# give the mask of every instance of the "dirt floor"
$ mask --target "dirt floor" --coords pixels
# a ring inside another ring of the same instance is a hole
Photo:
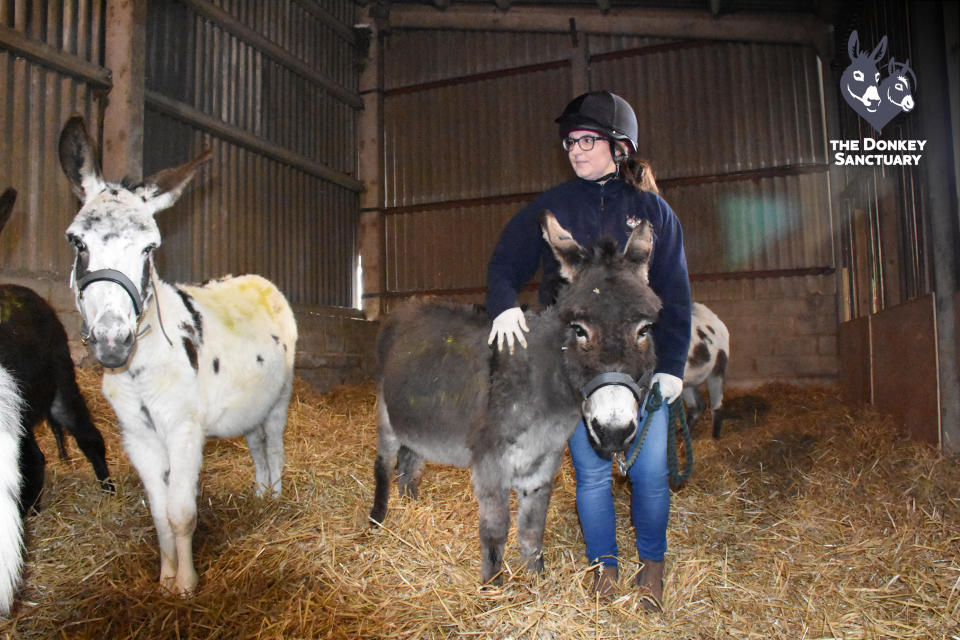
[[[0,622],[0,638],[354,638],[363,639],[464,638],[534,640],[639,638],[688,639],[960,638],[960,464],[903,439],[888,418],[840,405],[835,389],[771,386],[728,395],[729,418],[720,441],[711,440],[706,416],[694,439],[695,467],[691,481],[673,493],[666,580],[666,610],[661,616],[644,613],[626,579],[613,603],[598,603],[588,593],[590,578],[574,506],[574,476],[568,459],[559,473],[545,536],[546,569],[540,577],[518,573],[519,555],[512,535],[507,550],[508,575],[502,588],[480,586],[476,508],[466,470],[427,466],[419,501],[392,499],[383,529],[368,526],[376,434],[373,386],[344,387],[322,396],[298,379],[289,417],[283,498],[271,501],[253,496],[253,467],[242,438],[207,444],[194,549],[200,583],[196,595],[187,601],[161,591],[157,583],[159,563],[154,530],[140,483],[122,448],[115,418],[99,392],[99,374],[81,369],[81,385],[106,441],[117,495],[102,494],[89,465],[72,445],[70,460],[60,461],[46,425],[37,430],[49,463],[42,512],[28,518],[28,568],[11,620]],[[615,482],[621,550],[633,549],[628,516],[628,482]],[[625,552],[621,564],[628,576],[637,569],[637,557]]]

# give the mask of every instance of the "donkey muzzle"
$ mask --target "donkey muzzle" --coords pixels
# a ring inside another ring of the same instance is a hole
[[[136,336],[132,327],[120,315],[109,312],[104,314],[86,335],[86,343],[99,363],[106,368],[119,368],[126,364],[132,352]]]
[[[617,372],[608,372],[597,376],[585,385],[581,391],[584,397],[581,407],[584,421],[592,445],[599,455],[607,457],[618,451],[625,451],[637,434],[639,409],[643,401],[644,392],[630,375]]]

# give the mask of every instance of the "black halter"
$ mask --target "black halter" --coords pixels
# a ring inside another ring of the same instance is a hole
[[[596,376],[585,384],[581,389],[581,395],[585,400],[598,389],[604,386],[608,386],[613,385],[626,387],[634,395],[638,402],[642,405],[644,400],[644,393],[636,382],[630,375],[620,372],[605,372]]]
[[[125,274],[118,270],[107,268],[87,272],[74,280],[77,307],[81,317],[80,339],[82,344],[86,345],[90,340],[90,329],[82,302],[83,292],[91,283],[104,281],[112,282],[122,287],[130,298],[134,309],[137,324],[139,325],[146,304],[152,292],[141,295],[136,286]],[[79,254],[74,265],[73,276],[77,273]],[[150,268],[152,273],[152,265],[153,255],[151,251],[147,258],[151,264]]]
[[[82,299],[82,295],[85,288],[94,282],[101,281],[108,281],[113,282],[123,287],[130,297],[133,305],[136,316],[139,319],[142,314],[143,308],[143,300],[134,283],[123,273],[114,269],[101,269],[89,272],[77,279],[76,284],[78,301]]]

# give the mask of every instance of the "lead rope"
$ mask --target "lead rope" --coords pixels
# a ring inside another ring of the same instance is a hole
[[[154,304],[157,308],[157,322],[160,326],[160,331],[167,340],[167,344],[173,347],[173,342],[167,334],[167,330],[163,328],[163,317],[160,313],[160,298],[157,287],[157,271],[153,267],[153,254],[151,251],[150,256],[150,280],[153,284],[153,289],[147,299],[143,304],[144,311],[147,307],[147,305],[152,297]],[[137,338],[141,337],[148,331],[150,331],[150,325],[148,324],[137,334]]]
[[[153,285],[153,290],[152,292],[155,303],[158,320],[161,332],[172,348],[173,344],[166,332],[163,324],[159,301],[158,289],[155,270],[153,267],[153,257],[151,253],[151,278]],[[149,324],[147,328],[149,330]]]
[[[679,486],[688,479],[692,473],[693,461],[692,442],[682,403],[679,398],[668,406],[667,459],[671,485]],[[653,414],[662,407],[663,402],[658,383],[651,389],[646,402],[646,414],[642,428],[629,459],[624,461],[623,456],[618,453],[615,457],[620,474],[625,476],[637,459],[644,443]],[[681,426],[681,431],[686,451],[684,472],[680,474],[676,442],[676,426],[678,422]]]

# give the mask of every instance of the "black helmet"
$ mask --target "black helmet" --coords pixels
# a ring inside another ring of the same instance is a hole
[[[638,123],[634,112],[628,102],[619,96],[608,91],[596,91],[583,94],[572,100],[555,122],[559,124],[561,137],[565,137],[570,131],[580,128],[597,131],[618,140],[628,143],[630,154],[636,153],[638,148]]]

